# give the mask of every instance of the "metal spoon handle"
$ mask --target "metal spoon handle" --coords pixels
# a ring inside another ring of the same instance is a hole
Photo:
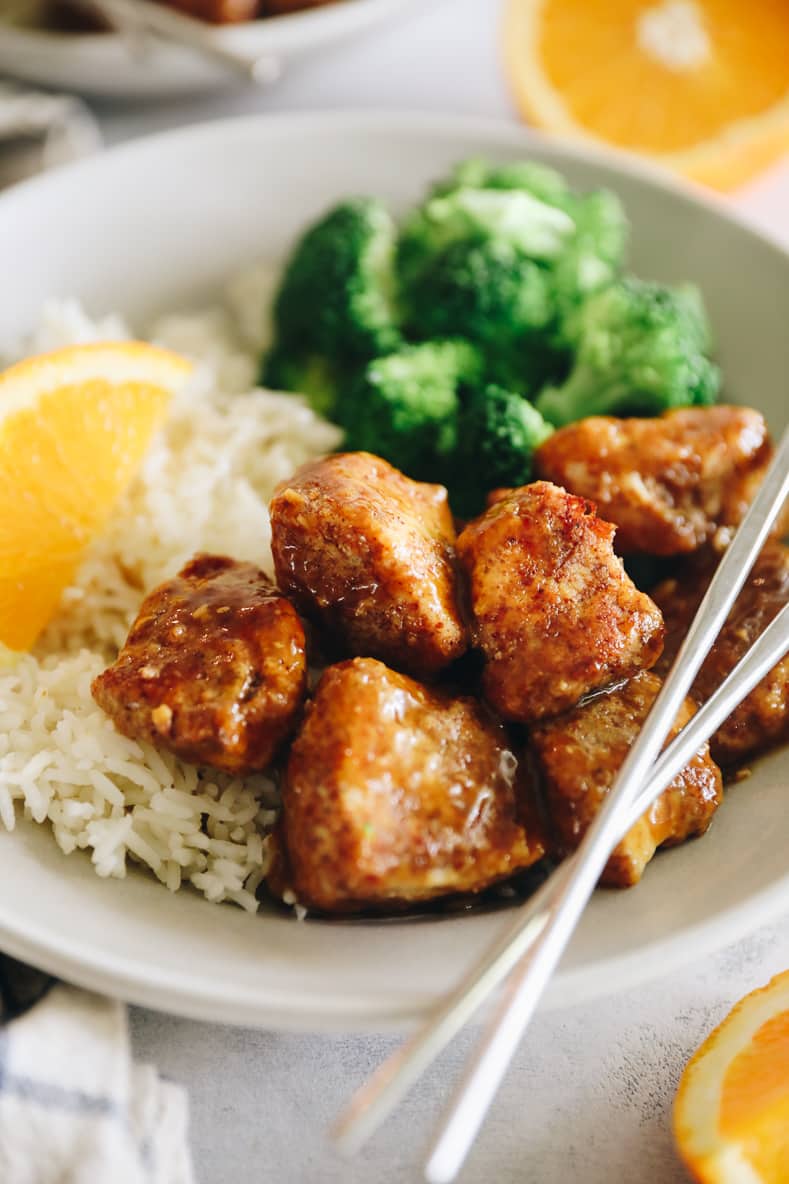
[[[220,42],[211,27],[201,21],[149,0],[89,0],[89,4],[109,19],[112,23],[125,29],[133,28],[144,33],[150,33],[193,50],[246,82],[261,86],[275,81],[281,73],[280,61],[269,54],[247,55]]]

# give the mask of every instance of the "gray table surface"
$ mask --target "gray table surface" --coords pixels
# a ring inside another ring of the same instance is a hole
[[[684,1061],[735,1000],[789,964],[789,918],[669,977],[590,1005],[539,1017],[519,1052],[490,1119],[462,1176],[464,1184],[567,1183],[679,1184],[686,1179],[671,1147],[670,1104]],[[396,1043],[394,1036],[293,1036],[206,1025],[134,1008],[131,1018],[135,1053],[187,1087],[191,1100],[193,1149],[200,1184],[397,1184],[418,1179],[419,1154],[472,1042],[468,1033],[451,1048],[360,1158],[351,1165],[334,1158],[325,1139],[326,1127],[341,1105]],[[498,0],[437,0],[412,15],[290,71],[276,90],[264,95],[237,94],[148,106],[96,105],[108,143],[184,123],[257,111],[354,107],[408,108],[514,119],[497,60]],[[789,167],[775,168],[737,198],[745,213],[789,241]]]
[[[590,1005],[537,1017],[512,1066],[487,1123],[459,1181],[464,1184],[682,1184],[688,1180],[673,1151],[670,1133],[671,1102],[682,1067],[700,1042],[738,998],[789,965],[789,923],[762,929],[739,943],[668,978]],[[394,1036],[297,1036],[212,1026],[135,1009],[131,1018],[135,1056],[155,1062],[162,1072],[187,1086],[191,1101],[192,1142],[200,1184],[402,1184],[419,1180],[420,1155],[474,1040],[465,1032],[414,1090],[400,1110],[352,1164],[341,1161],[331,1151],[324,1133],[341,1106],[399,1041]]]

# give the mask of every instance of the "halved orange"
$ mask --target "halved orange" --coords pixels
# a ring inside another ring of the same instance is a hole
[[[550,131],[646,154],[690,177],[723,190],[734,188],[789,149],[789,4],[784,0],[761,0],[756,4],[742,4],[740,0],[508,0],[504,28],[504,47],[508,72],[517,103],[528,120]]]
[[[695,1179],[705,1184],[786,1184],[789,1180],[789,970],[777,976],[765,987],[746,996],[707,1039],[688,1064],[681,1079],[674,1106],[674,1132],[679,1152]]]
[[[172,393],[185,382],[192,366],[177,355],[146,344],[121,342],[73,347],[29,359],[0,374],[0,644],[17,651],[29,648],[50,618],[88,543],[100,533],[119,497],[137,471],[155,431],[164,418]]]

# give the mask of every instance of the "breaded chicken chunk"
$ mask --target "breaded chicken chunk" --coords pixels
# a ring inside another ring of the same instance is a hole
[[[306,692],[306,654],[304,629],[295,609],[254,565],[202,553],[191,560],[175,578],[158,587],[146,597],[117,660],[92,683],[93,696],[123,734],[169,749],[188,761],[240,774],[265,768],[296,725]]]
[[[740,659],[789,600],[789,548],[774,540],[765,546],[746,581],[724,626],[703,664],[690,693],[701,704],[707,701]],[[788,654],[773,667],[767,675],[733,712],[711,739],[710,746],[714,759],[724,766],[740,762],[766,749],[789,740],[789,658]],[[714,572],[719,557],[710,551],[687,564],[679,578],[666,580],[655,588],[653,594],[665,614],[667,632],[665,651],[658,668],[662,672],[667,671],[676,655]]]
[[[263,13],[260,0],[158,0],[166,6],[179,10],[190,16],[212,23],[219,24],[237,23],[254,20]]]
[[[412,481],[380,458],[361,452],[333,455],[305,466],[279,487],[271,504],[272,549],[279,586],[304,613],[351,655],[373,656],[418,676],[431,677],[467,649],[467,634],[458,606],[454,528],[444,487]]]
[[[162,4],[211,23],[222,24],[251,21],[261,18],[288,14],[326,5],[336,0],[157,0]]]
[[[546,850],[520,766],[502,729],[477,701],[430,689],[370,658],[342,662],[325,670],[300,732],[292,746],[284,784],[280,838],[284,850],[273,888],[287,883],[301,903],[329,912],[346,912],[432,899],[450,893],[474,893],[536,862]]]
[[[545,798],[559,853],[564,856],[576,848],[601,806],[662,684],[652,672],[641,672],[620,688],[601,694],[563,716],[534,726],[531,731],[532,747],[543,784]],[[621,887],[637,884],[659,845],[672,845],[705,832],[722,797],[721,775],[705,744],[613,851],[600,882]],[[688,698],[677,718],[671,738],[688,722],[696,708]]]
[[[283,15],[307,9],[323,6],[327,4],[336,2],[336,0],[262,0],[261,7],[261,16],[272,16]]]
[[[730,405],[672,410],[655,419],[590,417],[556,431],[535,453],[536,474],[595,502],[601,517],[617,525],[616,545],[621,554],[642,552],[666,557],[696,550],[722,526],[735,526],[741,521],[767,469],[773,450],[762,414],[754,410]]]
[[[546,482],[538,482],[510,492],[464,529],[457,542],[458,554],[468,576],[470,604],[474,619],[473,639],[484,655],[483,689],[488,700],[505,719],[527,722],[558,714],[574,705],[582,696],[653,665],[662,651],[663,624],[660,611],[648,596],[636,589],[613,550],[614,527],[597,516],[592,504]]]

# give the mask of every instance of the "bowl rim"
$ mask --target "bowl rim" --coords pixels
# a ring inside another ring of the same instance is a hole
[[[204,21],[207,32],[218,41],[233,39],[250,30],[269,30],[273,38],[280,33],[288,34],[303,30],[314,32],[316,28],[334,22],[341,23],[343,18],[337,16],[338,11],[346,13],[348,4],[360,14],[365,14],[368,20],[405,5],[409,0],[335,0],[337,2],[269,17],[220,25]],[[78,49],[82,52],[93,53],[121,43],[120,35],[112,30],[93,32],[72,32],[31,25],[6,25],[0,21],[0,30],[4,36],[15,38],[20,43],[35,45],[47,50]],[[277,23],[272,30],[272,21]]]
[[[225,988],[220,1001],[204,980],[200,985],[173,972],[158,969],[153,981],[143,965],[131,957],[92,954],[89,945],[81,954],[79,940],[72,935],[53,938],[51,933],[26,933],[0,912],[0,935],[4,952],[78,986],[122,999],[127,1003],[207,1022],[270,1030],[343,1032],[408,1031],[425,1019],[436,1005],[436,993],[393,991],[389,994],[348,994],[328,1001],[316,987],[309,994],[300,983],[298,1001],[290,991],[267,988],[265,1005],[255,989],[248,987]],[[641,950],[599,960],[570,971],[558,970],[540,1005],[545,1011],[555,1011],[623,992],[664,977],[746,937],[750,933],[786,915],[789,873],[745,902]]]
[[[103,167],[106,163],[141,155],[171,141],[215,139],[225,142],[235,131],[244,134],[267,126],[292,128],[295,133],[316,123],[332,126],[343,125],[344,130],[404,132],[427,139],[437,136],[481,136],[510,148],[516,138],[552,159],[551,165],[561,169],[561,161],[570,158],[632,177],[705,212],[716,219],[733,224],[754,241],[770,246],[789,263],[789,245],[770,228],[759,226],[753,216],[732,203],[729,197],[675,172],[658,161],[593,141],[575,141],[546,133],[537,128],[499,117],[444,114],[421,108],[361,110],[339,106],[318,110],[261,112],[211,119],[164,129],[110,145],[90,157],[78,159],[19,182],[0,192],[0,209],[27,192],[50,184],[59,177]],[[362,4],[401,3],[405,0],[353,0]],[[246,22],[254,26],[266,22]]]

